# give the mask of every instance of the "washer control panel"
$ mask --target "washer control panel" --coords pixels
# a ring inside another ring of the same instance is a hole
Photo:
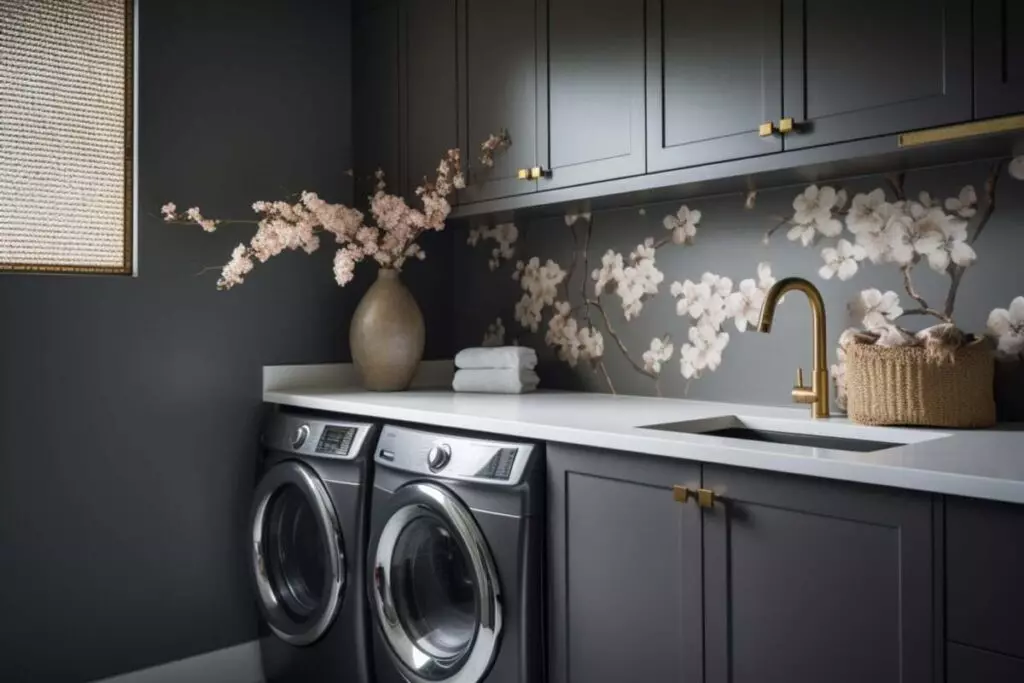
[[[376,427],[368,423],[347,422],[343,420],[323,419],[317,416],[280,412],[270,417],[265,427],[263,442],[264,446],[270,449],[334,458],[349,459],[356,457],[363,445],[376,434]]]
[[[503,485],[512,485],[519,482],[530,458],[536,447],[532,444],[504,442],[439,434],[404,427],[384,426],[375,453],[375,461],[396,469],[427,475],[438,475],[446,478],[484,482]]]

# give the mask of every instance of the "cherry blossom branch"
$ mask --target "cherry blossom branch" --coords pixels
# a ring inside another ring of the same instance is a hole
[[[766,232],[763,241],[766,245],[775,233],[780,229],[790,224],[792,219],[773,216],[771,218],[776,221],[776,224]]]
[[[905,200],[905,173],[900,172],[898,173],[888,174],[884,177],[889,184],[897,200]]]
[[[986,204],[981,213],[973,233],[968,239],[968,244],[973,245],[981,235],[991,218],[996,207],[996,192],[1005,160],[1000,160],[993,165],[985,184]],[[947,270],[951,278],[951,282],[944,308],[946,317],[951,319],[955,305],[959,287],[966,271],[965,267],[951,263]]]
[[[952,322],[948,315],[944,314],[937,310],[930,307],[924,298],[916,291],[911,278],[911,271],[914,264],[909,264],[901,267],[905,287],[908,295],[916,301],[920,305],[921,309],[914,309],[916,312],[905,311],[903,315],[919,314],[924,315],[930,315],[948,323]]]
[[[657,376],[640,365],[633,359],[621,338],[612,326],[610,319],[602,303],[597,299],[587,299],[586,304],[595,308],[601,313],[605,326],[607,332],[616,343],[626,360],[632,365],[635,370],[641,374],[656,380]]]

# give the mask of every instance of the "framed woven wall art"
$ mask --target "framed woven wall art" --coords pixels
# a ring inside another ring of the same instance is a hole
[[[135,9],[134,0],[0,0],[0,270],[40,272],[130,274],[134,273],[135,201]]]

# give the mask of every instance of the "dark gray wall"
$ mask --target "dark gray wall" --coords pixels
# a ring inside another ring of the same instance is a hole
[[[676,350],[661,372],[661,389],[666,396],[765,404],[790,404],[790,390],[799,365],[809,378],[811,342],[809,305],[801,294],[791,294],[780,307],[772,334],[740,333],[730,319],[721,328],[731,335],[720,367],[687,384],[680,372],[679,345],[686,341],[691,321],[677,316],[669,285],[674,281],[699,280],[706,271],[729,277],[737,287],[742,279],[755,278],[757,263],[768,260],[776,278],[792,275],[807,277],[821,289],[827,307],[831,362],[839,333],[856,322],[847,311],[847,303],[865,288],[897,291],[904,310],[917,307],[904,290],[899,269],[892,264],[861,263],[858,273],[849,281],[823,280],[817,273],[822,264],[821,247],[835,245],[836,239],[823,239],[808,249],[787,240],[785,227],[766,245],[761,239],[780,217],[793,216],[792,199],[805,189],[803,185],[760,192],[754,210],[745,210],[743,193],[687,200],[684,204],[703,213],[694,245],[684,247],[669,245],[657,251],[657,267],[666,275],[657,295],[648,300],[639,316],[626,323],[617,296],[608,293],[603,297],[611,322],[637,364],[654,336],[670,335]],[[506,340],[534,346],[540,351],[542,386],[608,391],[600,374],[583,363],[574,369],[559,361],[543,339],[552,310],[547,308],[539,332],[531,333],[516,322],[513,309],[522,294],[519,283],[511,278],[516,260],[538,256],[542,263],[550,258],[568,270],[575,249],[580,259],[574,275],[570,301],[578,305],[583,276],[588,279],[588,296],[593,296],[592,282],[582,263],[583,222],[578,223],[579,244],[574,248],[572,234],[560,216],[519,223],[520,237],[514,258],[493,273],[486,267],[493,241],[483,241],[476,247],[466,246],[465,233],[457,237],[459,312],[455,322],[458,346],[479,345],[489,323],[500,316],[507,331]],[[1018,263],[1024,246],[1024,184],[1004,172],[1000,178],[996,212],[975,246],[979,259],[963,278],[954,319],[967,331],[984,332],[990,310],[1008,307],[1014,297],[1024,295],[1024,272]],[[601,257],[609,248],[627,255],[648,236],[658,239],[668,235],[661,222],[665,216],[677,212],[680,202],[638,206],[594,213],[588,270],[600,267]],[[909,172],[905,182],[907,196],[915,200],[923,189],[938,198],[955,197],[965,184],[973,184],[981,200],[991,164],[981,162]],[[605,337],[605,361],[618,393],[651,395],[656,390],[652,381],[631,367],[595,313],[595,324]],[[941,307],[950,281],[921,263],[914,272],[915,283],[930,304]],[[849,196],[887,186],[885,177],[879,175],[843,180],[829,184],[847,189]],[[915,316],[899,323],[915,330],[938,321]],[[558,299],[566,297],[562,286]]]
[[[329,253],[284,255],[257,269],[245,285],[225,294],[215,291],[216,272],[196,273],[226,261],[232,247],[252,234],[244,227],[226,227],[211,236],[191,227],[163,225],[156,216],[163,201],[202,206],[210,215],[247,215],[253,199],[271,199],[310,188],[333,200],[350,199],[350,41],[348,0],[273,2],[143,0],[140,12],[140,184],[139,278],[0,275],[0,615],[0,679],[7,681],[85,681],[232,645],[256,637],[256,620],[249,589],[243,532],[254,478],[263,364],[347,361],[347,326],[353,309],[373,276],[366,270],[344,291],[333,284]],[[416,293],[446,288],[446,235],[429,246],[433,260],[414,266],[409,278]],[[420,296],[432,332],[427,357],[451,356],[444,324],[451,296]]]

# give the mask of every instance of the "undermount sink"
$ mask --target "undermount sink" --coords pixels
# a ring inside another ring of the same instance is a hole
[[[897,429],[856,427],[846,426],[829,428],[821,423],[805,423],[789,420],[781,420],[741,418],[737,416],[717,417],[643,426],[643,429],[695,434],[737,440],[790,445],[853,452],[874,452],[892,448],[912,442],[944,437],[945,433],[910,433],[906,430]],[[866,429],[875,430],[877,438],[864,438],[847,434],[843,435],[834,432],[862,431]]]

